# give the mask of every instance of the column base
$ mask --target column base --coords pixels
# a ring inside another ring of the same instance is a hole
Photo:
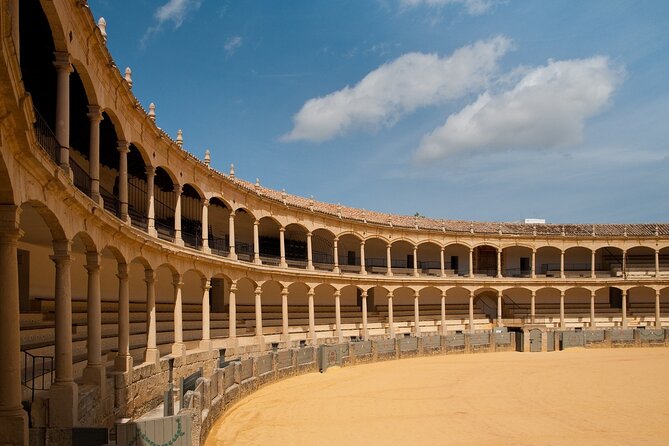
[[[155,228],[156,227],[149,227],[147,231],[149,235],[153,237],[157,237],[158,236],[157,231]]]
[[[115,370],[119,372],[123,372],[124,373],[132,370],[133,366],[133,360],[131,356],[127,355],[117,356],[115,359]]]
[[[366,269],[361,268],[360,273],[362,275],[367,275],[367,273]]]
[[[254,257],[254,259],[253,263],[257,265],[262,265],[262,261],[258,257]]]
[[[178,237],[179,238],[175,237],[175,241],[174,243],[179,246],[185,246],[183,239],[182,240],[180,236]]]
[[[230,252],[228,256],[229,259],[232,260],[238,260],[238,258],[236,254],[237,253],[231,252]]]
[[[213,344],[211,340],[201,340],[199,344],[199,346],[200,350],[209,351],[213,350],[212,349]]]
[[[207,246],[203,246],[202,248],[202,252],[207,253],[211,253],[211,249]]]
[[[29,440],[28,427],[28,414],[22,408],[11,411],[0,411],[0,436],[5,444],[14,445],[28,445]]]
[[[308,265],[307,268],[307,270],[311,270],[311,271],[315,270],[315,267],[312,265]]]
[[[172,353],[171,351],[172,356],[185,356],[186,352],[186,348],[184,343],[175,343],[173,344],[172,345]]]
[[[68,382],[60,383],[56,382],[51,387],[49,391],[49,424],[53,427],[72,427],[78,423],[78,388],[76,383],[72,382]]]
[[[340,273],[340,269],[337,265],[335,268],[334,266],[332,272],[335,273]]]
[[[288,266],[286,262],[285,261],[281,261],[279,265],[282,268],[288,268]]]
[[[101,395],[105,395],[106,373],[105,368],[101,365],[94,365],[92,366],[86,366],[83,371],[83,382],[87,384],[92,384],[100,387],[101,391]]]
[[[148,348],[145,352],[144,359],[145,363],[159,364],[160,360],[160,353],[158,349],[156,348]]]

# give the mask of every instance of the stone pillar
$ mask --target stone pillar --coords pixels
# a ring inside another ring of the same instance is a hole
[[[414,246],[413,251],[413,275],[416,277],[420,276],[419,275],[418,265],[417,252],[417,246]]]
[[[259,226],[260,222],[257,220],[254,221],[253,231],[253,235],[254,257],[254,263],[257,264],[262,264],[262,262],[260,258],[259,247]]]
[[[129,286],[128,265],[125,263],[119,263],[117,276],[119,280],[118,327],[118,349],[117,356],[115,360],[115,370],[121,372],[127,372],[132,370],[133,362],[130,352],[129,346],[130,326],[129,303]]]
[[[531,262],[531,278],[536,278],[536,249],[532,249]]]
[[[307,269],[310,270],[314,270],[313,262],[312,243],[312,234],[313,233],[309,232],[306,234],[307,238]]]
[[[502,272],[501,263],[502,252],[500,248],[497,248],[497,263],[496,268],[497,266],[496,276],[497,278],[501,278],[502,276]]]
[[[2,339],[2,348],[0,348],[0,438],[9,444],[28,445],[28,417],[22,406],[21,364],[22,360],[20,348],[19,288],[17,254],[17,243],[22,234],[19,228],[20,207],[12,205],[0,205],[0,281],[1,285],[0,290],[0,339]]]
[[[565,256],[565,252],[566,251],[562,250],[559,252],[561,253],[560,258],[560,278],[565,278],[564,263]]]
[[[595,310],[595,302],[596,292],[593,290],[591,290],[590,303],[590,327],[592,328],[596,327]]]
[[[85,267],[88,273],[87,308],[87,364],[83,372],[83,383],[96,385],[100,387],[101,391],[101,395],[105,395],[106,374],[104,365],[102,363],[102,352],[101,345],[102,341],[101,312],[100,275],[100,255],[96,252],[88,252],[86,256],[87,260]]]
[[[335,310],[335,326],[336,324],[335,330],[338,343],[343,343],[343,337],[341,323],[341,317],[340,290],[334,290]]]
[[[655,327],[659,329],[660,328],[662,327],[661,320],[661,316],[660,297],[661,291],[657,288],[655,291]]]
[[[659,277],[660,273],[660,269],[659,254],[659,249],[656,249],[655,252],[655,277]]]
[[[183,331],[182,308],[182,291],[183,283],[181,280],[181,276],[178,272],[173,275],[174,305],[174,342],[172,346],[172,356],[181,356],[185,355],[186,351],[185,345],[183,341]]]
[[[446,335],[447,330],[446,329],[446,291],[442,289],[441,294],[441,333],[442,335]]]
[[[470,291],[469,300],[469,332],[474,332],[474,308],[473,304],[474,298],[474,291]]]
[[[160,359],[160,353],[157,348],[157,321],[156,306],[155,283],[155,272],[151,269],[146,268],[145,271],[146,295],[147,305],[147,348],[145,354],[145,362],[157,364]]]
[[[61,168],[69,175],[70,173],[69,157],[70,111],[70,73],[74,71],[70,61],[70,55],[65,52],[54,52],[55,59],[53,63],[57,73],[56,110],[56,122],[55,135],[60,146],[59,163]]]
[[[365,242],[363,239],[360,244],[360,250],[361,254],[360,261],[360,274],[365,275],[367,274],[365,263]]]
[[[236,292],[237,288],[236,281],[231,281],[229,292],[229,307],[228,311],[229,317],[229,330],[228,337],[231,339],[236,339]]]
[[[497,326],[499,327],[503,327],[503,292],[502,290],[498,290],[497,303]]]
[[[626,277],[626,250],[623,250],[622,253],[622,273],[623,277]]]
[[[594,248],[591,253],[591,278],[596,278],[596,251]]]
[[[334,273],[338,273],[340,272],[338,255],[338,239],[339,238],[335,237],[333,243],[333,265],[334,263],[333,271]]]
[[[54,254],[51,258],[55,264],[55,382],[50,389],[50,400],[49,409],[50,425],[54,427],[73,427],[78,421],[78,394],[77,385],[74,381],[72,358],[72,319],[71,280],[70,271],[71,261],[69,240],[59,240],[53,242]]]
[[[130,218],[128,214],[128,173],[127,156],[129,152],[129,145],[127,141],[121,141],[123,140],[117,142],[117,149],[119,153],[119,185],[120,219],[125,222],[130,223]]]
[[[148,234],[152,236],[157,237],[157,232],[155,226],[155,168],[150,166],[145,167],[145,171],[147,178],[147,230]]]
[[[202,235],[202,247],[204,252],[211,252],[209,246],[208,237],[209,239],[208,226],[208,209],[210,204],[209,200],[205,199],[202,202],[202,227],[201,231]]]
[[[565,319],[565,292],[564,290],[560,290],[560,328],[564,330],[566,328]]]
[[[421,336],[420,317],[419,301],[420,295],[419,291],[414,291],[414,311],[415,327],[414,331],[416,336]]]
[[[444,249],[442,246],[440,249],[440,276],[443,277],[445,276],[445,264]]]
[[[388,333],[390,338],[393,339],[395,338],[395,330],[393,316],[393,292],[389,291],[387,295],[388,303]]]
[[[236,250],[235,233],[235,211],[231,211],[229,218],[229,258],[232,260],[237,260]],[[258,245],[257,234],[258,227],[254,222],[254,253],[257,252],[259,244]],[[257,256],[253,259],[259,262],[259,257]]]
[[[535,306],[536,296],[536,292],[535,290],[531,290],[531,324],[535,324],[536,316],[536,310]]]
[[[288,267],[287,266],[285,255],[285,227],[281,226],[279,230],[280,240],[280,267],[284,268]]]
[[[386,274],[387,276],[391,276],[393,275],[392,268],[391,246],[391,245],[392,244],[387,244],[387,270]]]
[[[262,316],[262,289],[259,285],[255,289],[255,334],[258,339],[261,339],[263,335]]]
[[[103,119],[100,107],[96,105],[89,105],[87,117],[88,116],[90,124],[89,151],[89,166],[90,188],[90,195],[93,200],[101,205],[103,204],[99,187],[99,172],[100,160],[99,156],[100,136],[100,123]]]
[[[623,289],[621,290],[622,300],[622,328],[624,329],[628,327],[627,314],[627,290]]]
[[[474,277],[474,272],[473,255],[474,249],[472,248],[470,248],[469,253],[469,277],[472,278]]]
[[[203,293],[202,300],[202,339],[200,343],[200,349],[208,351],[212,350],[212,344],[210,336],[210,299],[211,281],[205,277],[202,281],[202,289]]]
[[[175,211],[174,219],[175,237],[175,243],[178,245],[183,246],[184,244],[182,237],[181,230],[181,198],[182,186],[175,183],[174,188],[174,193],[176,194]]]
[[[282,334],[285,340],[290,340],[289,327],[289,320],[288,303],[288,299],[289,291],[288,287],[284,287],[281,291],[282,303]]]
[[[315,324],[314,296],[315,292],[313,289],[309,289],[307,295],[308,293],[308,302],[309,324],[309,333],[310,341],[311,345],[317,345],[316,331]]]
[[[362,317],[362,336],[363,340],[368,340],[369,335],[368,334],[368,326],[367,303],[367,295],[368,297],[367,291],[362,290],[361,295]]]

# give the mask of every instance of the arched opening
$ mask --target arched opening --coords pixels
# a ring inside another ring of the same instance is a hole
[[[473,302],[475,309],[479,311],[487,317],[490,321],[497,320],[497,291],[489,288],[484,288],[476,291],[476,295]]]
[[[127,156],[128,170],[128,212],[132,225],[145,231],[148,231],[148,215],[147,208],[148,202],[146,166],[143,155],[135,144],[130,144]]]
[[[370,238],[365,241],[365,263],[366,271],[375,274],[387,274],[387,248],[388,242],[379,238]]]
[[[345,272],[360,272],[360,268],[361,262],[360,258],[361,252],[361,238],[354,234],[344,234],[338,238],[337,244],[338,256],[338,260],[340,271]]]
[[[414,248],[413,244],[405,240],[396,240],[391,245],[391,252],[392,268],[393,274],[413,275],[414,271]]]
[[[585,288],[579,287],[576,287],[565,290],[565,308],[566,326],[567,328],[578,327],[583,328],[589,326],[590,322],[590,307],[591,291]]]
[[[235,230],[235,248],[238,259],[249,262],[254,260],[254,233],[253,235],[255,218],[251,212],[242,208],[240,208],[235,211],[235,218],[234,222]]]
[[[76,68],[70,75],[70,89],[69,106],[70,128],[69,132],[70,138],[70,151],[69,162],[73,177],[73,182],[76,187],[87,195],[91,196],[89,169],[90,124],[88,116],[88,107],[91,102],[88,98],[81,78]]]
[[[237,287],[236,296],[237,333],[237,335],[242,337],[255,335],[255,295],[256,283],[250,279],[246,278],[241,278],[236,283]]]
[[[183,329],[183,338],[186,345],[187,349],[194,349],[198,348],[198,343],[202,339],[203,317],[204,315],[202,309],[204,290],[203,285],[204,275],[199,271],[191,269],[184,273],[182,277],[182,307]]]
[[[655,324],[655,290],[651,288],[643,286],[636,286],[628,290],[627,293],[629,326],[640,327],[653,327]]]
[[[419,295],[421,330],[422,333],[435,333],[440,330],[441,318],[441,290],[435,287],[425,287],[420,290]]]
[[[312,231],[312,252],[314,268],[322,270],[331,271],[334,266],[334,235],[330,230],[320,228]]]
[[[535,323],[545,325],[551,327],[559,327],[560,319],[560,291],[554,288],[547,287],[536,290],[536,303],[535,310],[536,314]]]
[[[285,241],[285,251],[286,261],[289,267],[303,268],[307,268],[307,259],[308,255],[307,250],[307,231],[303,226],[296,224],[290,224],[286,226],[284,235]],[[312,239],[312,254],[313,252],[313,237]]]
[[[584,247],[571,247],[565,250],[564,261],[564,269],[566,277],[590,277],[591,273],[591,266],[592,250]]]
[[[283,285],[276,281],[270,280],[262,283],[262,301],[261,312],[262,318],[263,334],[272,335],[281,333],[283,320],[282,297],[281,293],[283,289]],[[288,312],[289,318],[289,324],[291,317],[290,308]]]
[[[441,275],[441,247],[433,242],[425,242],[418,245],[417,252],[417,260],[419,272],[426,275],[437,276]]]
[[[278,266],[280,263],[280,225],[276,220],[271,217],[263,217],[260,219],[259,230],[259,247],[260,257],[263,264]]]
[[[103,112],[99,128],[100,132],[100,169],[99,173],[100,179],[100,194],[103,200],[105,209],[120,218],[121,206],[119,196],[120,187],[119,184],[119,160],[118,141],[120,140],[117,130],[111,117],[107,112]]]
[[[530,316],[531,310],[531,292],[529,289],[518,287],[513,287],[504,290],[502,300],[502,313],[503,319],[517,323],[521,322]]]
[[[468,328],[469,320],[469,303],[470,291],[461,287],[448,288],[446,295],[446,329],[449,331],[459,331],[461,332]],[[474,317],[475,319],[485,318],[485,315],[474,307]]]
[[[537,249],[536,254],[536,272],[538,276],[547,277],[560,277],[561,250],[558,248],[550,246],[545,246]]]
[[[208,233],[208,240],[211,251],[216,254],[226,257],[229,253],[229,229],[230,209],[224,201],[218,198],[213,198],[209,200],[208,221],[209,226]]]
[[[655,275],[655,250],[649,247],[643,246],[636,246],[638,247],[633,247],[627,250],[626,255],[626,272],[629,277],[642,277],[644,276],[651,277]]]
[[[306,284],[299,282],[293,282],[288,287],[288,293],[290,333],[293,339],[301,341],[306,341],[309,330],[308,297],[309,288]]]
[[[490,245],[481,245],[474,248],[473,259],[475,267],[473,272],[478,275],[493,277],[497,275],[498,267],[497,248]]]
[[[181,233],[184,243],[188,246],[198,249],[202,249],[202,213],[203,199],[199,192],[190,184],[186,184],[182,187],[181,198]]]
[[[659,250],[658,255],[658,271],[659,275],[665,275],[669,274],[669,247],[664,247]]]
[[[175,337],[174,311],[175,307],[175,280],[181,280],[173,266],[166,264],[162,264],[156,269],[155,282],[157,329],[157,347],[161,356],[163,356],[171,353]]]
[[[608,246],[602,247],[596,250],[596,273],[597,277],[623,277],[623,267],[625,262],[623,250],[619,248]]]
[[[469,253],[470,253],[470,249],[467,245],[457,244],[451,244],[445,247],[444,251],[445,263],[445,274],[448,276],[456,275],[457,276],[464,276],[468,275],[471,269]]]
[[[155,172],[154,185],[154,211],[155,227],[159,238],[173,242],[175,239],[175,227],[174,223],[176,198],[174,182],[169,173],[163,167],[158,167]]]
[[[502,275],[505,277],[517,277],[522,278],[531,277],[532,270],[531,261],[532,250],[530,248],[523,246],[511,246],[503,249],[501,258],[502,262]]]
[[[230,317],[230,289],[231,281],[229,277],[219,272],[211,278],[210,301],[210,326],[212,339],[223,338],[229,336]]]

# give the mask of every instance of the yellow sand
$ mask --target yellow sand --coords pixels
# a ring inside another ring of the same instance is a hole
[[[236,404],[213,428],[205,446],[226,445],[520,445],[669,445],[669,348],[651,349],[575,350],[547,353],[502,353],[441,356],[394,361],[329,370],[323,374],[307,374],[267,386]]]

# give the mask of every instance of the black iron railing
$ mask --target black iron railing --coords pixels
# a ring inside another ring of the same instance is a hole
[[[35,107],[34,112],[36,117],[36,121],[34,125],[38,143],[42,148],[56,164],[59,164],[59,159],[60,145],[54,133],[48,125],[46,121],[37,110]]]
[[[91,191],[90,187],[91,181],[88,172],[82,167],[70,156],[69,162],[70,166],[73,176],[73,182],[76,187],[85,194],[89,196],[91,195]]]
[[[27,351],[23,351],[24,357],[22,384],[31,391],[31,401],[34,401],[35,393],[36,390],[48,390],[55,379],[55,366],[53,356],[33,355]]]

